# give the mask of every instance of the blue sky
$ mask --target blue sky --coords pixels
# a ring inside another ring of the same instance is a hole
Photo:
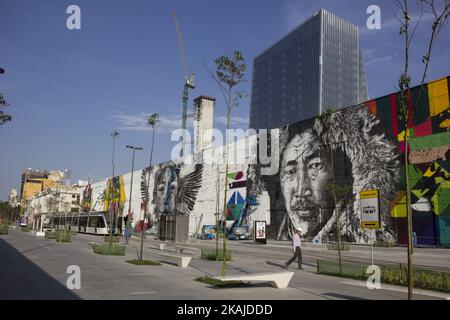
[[[197,89],[190,92],[190,105],[193,98],[202,94],[217,97],[215,126],[223,129],[224,103],[218,90],[203,66],[203,59],[211,65],[214,58],[237,49],[242,51],[249,65],[247,82],[241,87],[251,93],[252,59],[318,10],[324,8],[360,27],[360,46],[363,51],[370,98],[374,98],[393,92],[403,63],[401,38],[398,34],[398,23],[392,15],[396,10],[393,1],[355,0],[351,1],[237,0],[220,1],[210,0],[152,0],[70,0],[0,0],[0,64],[7,72],[0,77],[0,88],[10,105],[7,110],[14,117],[13,121],[0,127],[0,199],[6,200],[11,187],[20,190],[20,174],[26,168],[72,170],[72,182],[92,176],[94,182],[111,175],[112,142],[110,134],[115,128],[121,133],[116,150],[116,174],[122,174],[131,170],[131,154],[124,145],[131,144],[145,148],[136,155],[135,168],[142,168],[149,162],[150,134],[142,123],[145,115],[156,112],[162,116],[162,126],[155,145],[154,162],[169,160],[172,145],[169,132],[181,122],[183,73],[172,11],[176,11],[182,32],[187,62],[196,74]],[[441,34],[434,48],[428,80],[449,75],[450,53],[449,31],[448,26]],[[429,18],[424,18],[415,36],[411,54],[411,72],[413,84],[417,84],[422,67],[421,58],[425,51],[430,24]],[[81,30],[67,30],[66,25],[66,9],[72,3],[81,7]],[[375,3],[381,7],[382,30],[366,29],[367,7]],[[233,113],[233,126],[247,128],[250,98],[246,98]],[[413,8],[413,17],[416,17],[417,8]]]

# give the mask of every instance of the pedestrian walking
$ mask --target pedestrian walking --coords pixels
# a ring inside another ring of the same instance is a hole
[[[129,243],[129,239],[131,236],[131,221],[129,221],[128,216],[125,216],[124,218],[124,222],[125,226],[124,233],[125,243],[127,244]]]
[[[285,263],[284,268],[288,268],[289,265],[297,258],[298,258],[298,269],[303,269],[302,266],[302,261],[301,240],[301,236],[302,230],[301,228],[297,228],[293,236],[292,243],[294,255],[292,258]]]

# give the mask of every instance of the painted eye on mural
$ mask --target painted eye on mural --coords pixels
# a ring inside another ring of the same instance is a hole
[[[160,185],[158,188],[158,191],[162,193],[165,191],[165,186],[164,185]]]
[[[322,160],[312,160],[308,165],[308,169],[313,170],[319,170],[323,169],[324,165],[321,161]]]
[[[287,167],[283,169],[282,173],[284,176],[289,177],[293,175],[295,173],[296,169],[294,166],[287,166]]]

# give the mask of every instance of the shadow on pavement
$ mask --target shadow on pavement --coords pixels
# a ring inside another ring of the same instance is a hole
[[[53,299],[57,300],[76,299],[81,299],[71,291],[50,276],[4,240],[0,238],[0,299],[4,300],[27,299]]]
[[[334,293],[323,293],[322,295],[338,298],[348,300],[369,300],[364,298],[352,296],[342,294]]]

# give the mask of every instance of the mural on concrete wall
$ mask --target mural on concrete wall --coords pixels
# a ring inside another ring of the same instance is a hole
[[[186,165],[182,163],[176,163],[170,161],[157,166],[150,180],[154,183],[148,186],[150,168],[148,167],[142,171],[141,180],[141,198],[142,202],[141,206],[144,211],[150,198],[154,208],[150,217],[149,224],[145,226],[147,230],[152,227],[162,214],[189,215],[194,207],[198,192],[202,184],[203,164]]]
[[[103,203],[103,211],[109,211],[110,205],[111,203],[112,205],[114,215],[119,216],[123,216],[123,211],[126,200],[125,191],[125,186],[123,176],[117,176],[112,179],[110,177],[107,181],[106,189],[104,195],[105,195]]]
[[[91,211],[92,203],[92,189],[91,184],[88,184],[83,191],[82,198],[82,211],[86,212],[90,212]]]
[[[410,151],[409,156],[410,166],[409,171],[414,237],[415,241],[419,244],[432,245],[450,245],[450,120],[449,95],[448,83],[449,77],[426,84],[421,94],[418,108],[414,113],[413,121],[409,125],[408,134],[410,138]],[[393,138],[398,141],[400,154],[404,155],[404,131],[399,132],[398,127],[399,119],[395,108],[395,94],[378,99],[373,103],[375,112],[381,114],[382,109],[389,110],[383,118],[386,129],[392,133]],[[403,243],[407,242],[406,225],[406,208],[405,187],[403,182],[394,200],[390,204],[390,211],[398,231],[398,242]],[[411,93],[414,101],[418,95],[416,90]],[[404,165],[400,173],[404,176]]]
[[[382,227],[377,236],[387,241],[395,241],[395,236],[390,215],[386,214],[388,202],[393,195],[398,181],[399,161],[395,151],[395,145],[384,134],[377,119],[365,106],[333,113],[327,120],[316,118],[282,128],[280,146],[280,170],[276,176],[260,176],[267,186],[271,200],[271,227],[272,237],[279,239],[290,239],[295,229],[301,227],[306,241],[316,241],[336,240],[336,218],[338,214],[342,239],[346,241],[367,241],[370,234],[360,227],[360,219],[358,195],[360,191],[376,188],[380,189],[384,209],[381,217]],[[336,193],[336,205],[333,205],[333,167]]]
[[[367,102],[362,106],[349,108],[333,113],[327,121],[318,117],[281,128],[280,155],[280,170],[276,176],[261,176],[259,166],[252,164],[247,172],[250,180],[248,193],[262,194],[265,189],[269,192],[271,217],[270,234],[273,239],[289,239],[295,227],[302,227],[305,239],[311,241],[336,240],[336,212],[340,213],[340,227],[343,240],[364,242],[368,240],[368,233],[359,227],[360,215],[358,195],[361,190],[380,188],[382,228],[376,232],[378,240],[406,243],[406,214],[404,172],[404,138],[406,133],[410,138],[410,166],[411,196],[415,237],[418,244],[449,245],[450,241],[450,131],[450,115],[447,78],[427,84],[421,94],[418,108],[415,112],[407,133],[401,131],[401,121],[397,107],[397,95],[393,94]],[[337,195],[336,206],[332,196],[333,176],[332,163],[334,167],[335,187]],[[412,106],[418,98],[418,87],[411,90]]]
[[[267,220],[268,237],[274,239],[289,239],[295,227],[300,226],[304,229],[305,239],[311,241],[336,240],[336,217],[339,212],[342,239],[346,241],[368,241],[368,233],[360,227],[359,191],[367,189],[380,189],[382,228],[376,234],[378,240],[406,243],[406,217],[404,163],[404,137],[408,133],[410,144],[410,181],[414,235],[418,244],[445,245],[450,247],[450,113],[448,89],[449,78],[427,83],[418,98],[418,88],[411,89],[412,105],[419,98],[419,103],[406,132],[402,131],[401,121],[397,107],[397,94],[392,94],[367,102],[362,106],[353,107],[334,112],[326,122],[323,118],[315,118],[280,128],[280,168],[274,176],[261,175],[262,166],[241,164],[230,170],[228,194],[227,199],[229,219],[251,224],[251,220]],[[191,232],[203,224],[215,224],[214,213],[223,209],[223,188],[217,188],[218,174],[225,171],[224,165],[188,165],[181,162],[165,162],[152,167],[150,184],[148,189],[149,168],[142,170],[141,181],[134,179],[136,184],[133,194],[137,195],[138,183],[141,188],[141,203],[133,203],[133,210],[144,212],[148,203],[152,221],[161,214],[190,214]],[[105,188],[105,182],[93,184],[93,199],[97,206],[108,208],[108,200],[103,201],[109,194],[101,195]],[[336,204],[332,198],[333,172],[335,178]],[[220,204],[216,206],[216,198],[220,198]]]

